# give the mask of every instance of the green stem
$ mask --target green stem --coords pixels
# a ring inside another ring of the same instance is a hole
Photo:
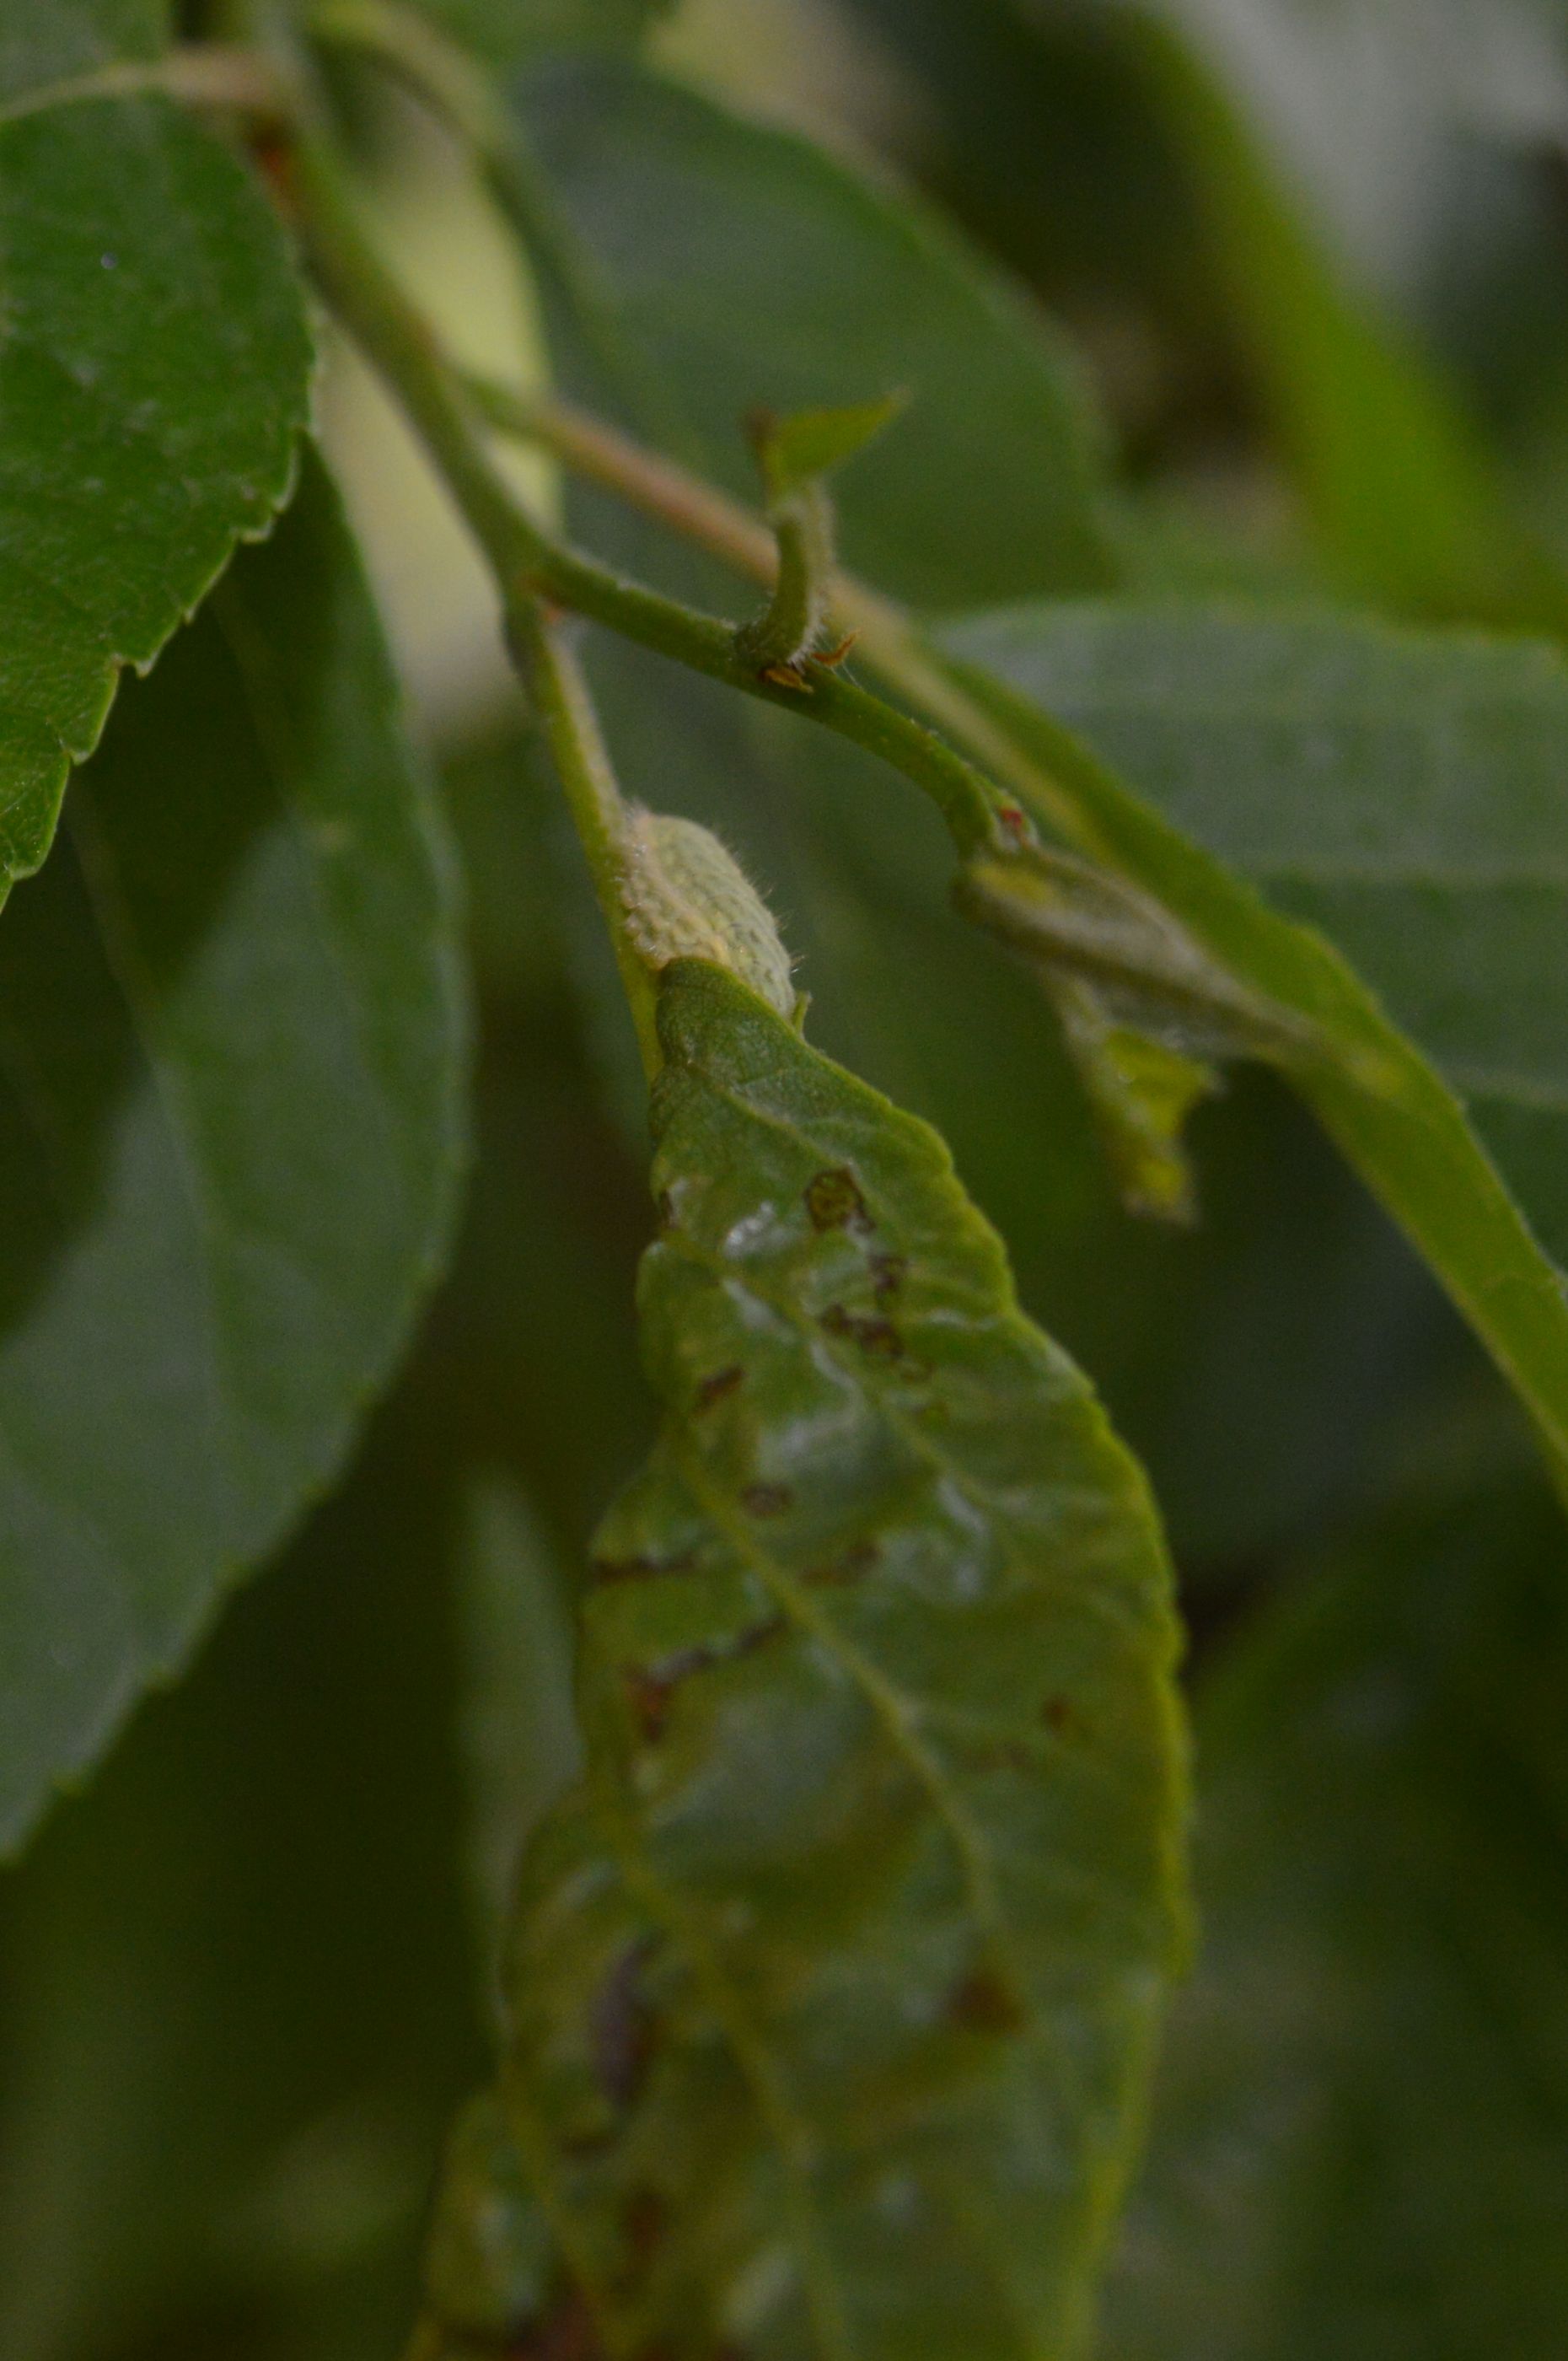
[[[312,17],[314,38],[374,61],[444,121],[476,162],[497,208],[559,297],[607,387],[666,445],[676,449],[691,441],[684,421],[661,377],[623,328],[610,288],[603,281],[597,258],[565,218],[513,112],[498,102],[488,82],[464,54],[401,0],[331,0]]]
[[[500,434],[541,446],[574,471],[718,560],[740,576],[772,589],[777,575],[776,538],[756,514],[704,478],[556,395],[520,391],[485,378],[464,381],[473,405]],[[1075,796],[1012,740],[927,649],[912,619],[892,599],[839,568],[828,587],[829,626],[858,640],[858,653],[894,694],[950,733],[988,773],[1014,788],[1080,850],[1115,865],[1114,849],[1101,838]]]
[[[216,45],[179,45],[151,60],[116,62],[26,92],[0,105],[0,124],[63,105],[159,93],[184,103],[266,118],[285,118],[289,112],[287,98],[267,60],[252,50]]]
[[[609,491],[642,514],[712,555],[736,573],[771,591],[777,574],[777,538],[759,516],[699,476],[552,391],[519,390],[486,377],[466,375],[463,387],[475,410],[500,434],[541,447],[581,477]],[[847,577],[838,574],[832,585],[833,614],[843,614],[839,600]],[[894,617],[898,611],[881,600]]]
[[[629,938],[622,891],[622,844],[626,811],[581,666],[538,600],[518,601],[510,617],[509,636],[540,715],[611,939],[648,1080],[652,1082],[662,1060],[656,1027],[654,980]]]
[[[775,578],[768,609],[738,634],[737,644],[742,654],[761,671],[773,666],[796,670],[817,644],[828,606],[833,573],[833,518],[830,499],[823,485],[806,485],[773,510],[773,522],[776,545]]]
[[[335,157],[324,143],[307,133],[294,150],[294,188],[304,248],[329,302],[397,396],[497,575],[510,612],[517,600],[539,598],[584,614],[634,642],[740,691],[822,725],[891,763],[930,796],[941,810],[961,853],[1016,841],[998,810],[1003,799],[984,774],[928,728],[841,675],[816,669],[800,684],[764,680],[736,647],[735,626],[662,596],[551,537],[528,515],[490,457],[473,412],[425,322],[365,238]]]

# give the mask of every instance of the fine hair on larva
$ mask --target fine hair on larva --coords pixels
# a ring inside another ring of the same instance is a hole
[[[795,1001],[791,959],[771,910],[737,860],[711,830],[694,821],[633,806],[627,814],[621,842],[621,895],[629,934],[641,958],[656,972],[680,958],[700,958],[729,969],[784,1016],[791,1016]]]

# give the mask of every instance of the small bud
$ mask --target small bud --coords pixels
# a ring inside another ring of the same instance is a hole
[[[622,838],[622,896],[630,933],[640,955],[656,972],[680,958],[699,958],[729,969],[784,1016],[792,1016],[795,1005],[790,958],[772,913],[736,860],[711,831],[693,821],[632,807]]]

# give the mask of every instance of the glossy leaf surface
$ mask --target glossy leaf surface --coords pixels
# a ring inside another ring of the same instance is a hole
[[[982,2360],[1074,2353],[1086,2329],[1093,2268],[1129,2163],[1164,1980],[1179,1939],[1180,1752],[1168,1571],[1144,1486],[1078,1373],[1018,1312],[999,1242],[965,1200],[937,1136],[837,1069],[723,972],[688,961],[665,971],[659,1013],[666,1064],[654,1093],[660,1230],[639,1290],[646,1357],[665,1422],[651,1462],[600,1529],[586,1615],[582,1697],[590,1773],[534,1840],[510,1948],[507,2099],[526,2165],[548,2200],[574,2273],[626,2350]]]
[[[1199,1897],[1206,1940],[1194,1981],[1177,2001],[1148,2169],[1130,2218],[1107,2312],[1104,2361],[1555,2361],[1568,2312],[1568,2251],[1560,2234],[1568,2197],[1568,1900],[1561,1845],[1568,1798],[1563,1693],[1568,1675],[1568,1601],[1561,1512],[1548,1498],[1491,1483],[1475,1491],[1439,1491],[1339,1551],[1236,1641],[1199,1706]]]
[[[1403,1224],[1519,1388],[1559,1455],[1568,1450],[1568,1310],[1558,1268],[1568,1259],[1568,1058],[1561,1020],[1568,939],[1568,811],[1560,761],[1568,711],[1568,672],[1544,649],[1415,637],[1329,617],[1109,609],[1017,611],[966,623],[948,637],[969,678],[1072,807],[1086,841],[1154,893],[1241,979],[1310,1021],[1342,1059],[1302,1070],[1299,1084],[1365,1176]],[[1372,1061],[1358,1082],[1348,1061]]]
[[[5,254],[5,305],[0,332],[0,892],[46,856],[69,766],[93,751],[124,664],[145,667],[211,586],[239,539],[264,533],[291,484],[296,439],[307,413],[312,355],[302,295],[277,220],[249,173],[225,147],[168,101],[145,99],[55,104],[0,121],[0,250]]]
[[[269,1549],[337,1467],[366,1399],[389,1368],[444,1245],[455,1196],[462,1037],[444,862],[373,614],[325,480],[315,472],[273,542],[247,555],[148,685],[128,693],[112,736],[72,795],[71,846],[17,894],[0,932],[0,1839],[16,1839],[56,1782],[93,1762],[139,1691],[181,1664],[225,1586]]]

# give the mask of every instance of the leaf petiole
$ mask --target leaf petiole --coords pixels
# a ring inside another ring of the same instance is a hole
[[[268,60],[254,49],[214,44],[184,44],[154,60],[115,62],[69,78],[27,90],[0,104],[0,124],[69,105],[160,93],[192,105],[212,107],[265,118],[285,119],[291,112],[289,96]]]
[[[761,676],[736,647],[735,626],[657,593],[549,535],[523,509],[486,448],[480,423],[429,326],[366,238],[336,155],[317,134],[302,130],[293,151],[291,186],[305,254],[330,305],[399,400],[496,574],[507,603],[533,597],[590,618],[641,645],[750,695],[810,719],[888,762],[937,803],[961,853],[1004,850],[1017,839],[1003,815],[1008,800],[979,769],[924,723],[829,669],[814,669],[806,694]]]
[[[652,1081],[662,1060],[656,1029],[654,982],[629,934],[622,886],[623,842],[628,817],[580,663],[540,600],[523,598],[512,603],[508,617],[508,637],[543,728],[609,935],[648,1081]]]
[[[718,560],[740,577],[772,590],[777,577],[776,536],[755,512],[696,473],[554,393],[517,390],[488,378],[466,376],[463,388],[475,411],[504,436],[539,445],[573,471]],[[912,619],[897,602],[839,566],[828,584],[828,626],[858,641],[858,653],[891,691],[949,733],[992,778],[1010,784],[1066,841],[1095,858],[1114,863],[1113,851],[1074,796],[1063,789],[1041,763],[1030,758],[927,649]]]

